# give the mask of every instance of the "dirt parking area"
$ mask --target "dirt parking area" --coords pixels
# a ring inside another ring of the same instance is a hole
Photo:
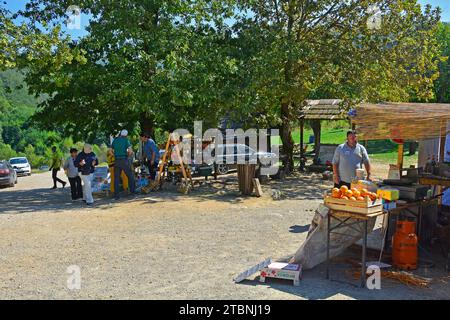
[[[238,195],[236,177],[230,175],[197,187],[188,195],[182,195],[173,189],[132,198],[123,197],[118,203],[107,198],[98,199],[92,208],[79,202],[71,203],[69,189],[50,190],[51,174],[45,173],[20,178],[16,188],[0,189],[0,299],[450,299],[450,285],[437,270],[443,270],[443,261],[437,261],[435,269],[422,271],[440,281],[434,281],[428,289],[411,288],[394,282],[382,282],[382,290],[359,289],[350,284],[326,280],[323,265],[305,272],[299,288],[282,281],[259,282],[256,274],[238,285],[233,282],[233,277],[268,257],[277,258],[292,255],[305,239],[314,211],[321,202],[323,191],[331,186],[330,182],[325,182],[315,175],[296,175],[283,181],[274,181],[264,186],[265,197],[259,198],[243,198]],[[81,290],[69,290],[67,284],[67,268],[73,264],[81,268]],[[353,280],[342,270],[335,270],[335,278],[345,281]],[[274,201],[271,196],[272,190],[280,190],[282,198]]]

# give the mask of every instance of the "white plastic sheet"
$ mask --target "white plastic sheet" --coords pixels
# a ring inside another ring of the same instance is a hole
[[[323,205],[320,205],[316,212],[311,224],[307,239],[303,243],[294,256],[293,263],[300,264],[302,265],[304,269],[311,269],[320,264],[326,261],[327,243],[327,218],[329,209]],[[353,227],[342,227],[335,231],[340,234],[331,233],[330,238],[330,259],[339,255],[347,248],[362,238],[363,232],[363,223],[351,225]],[[368,234],[374,229],[376,218],[371,218],[368,222]],[[331,226],[335,226],[339,223],[336,219],[331,219]]]

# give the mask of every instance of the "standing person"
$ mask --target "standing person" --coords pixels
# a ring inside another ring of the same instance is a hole
[[[92,194],[92,183],[93,175],[95,168],[98,164],[98,160],[95,154],[92,150],[92,146],[86,143],[82,152],[80,152],[74,162],[75,166],[78,167],[78,170],[81,176],[81,180],[83,181],[83,199],[87,205],[93,205],[94,201]]]
[[[75,166],[74,161],[76,160],[78,153],[77,149],[71,147],[70,152],[70,156],[65,162],[63,167],[67,172],[67,174],[71,188],[71,192],[72,200],[74,201],[83,198],[81,179],[78,173],[78,168]]]
[[[115,162],[115,158],[113,149],[109,148],[107,152],[107,160],[110,176],[110,192],[114,194],[115,177],[114,170]],[[121,175],[122,182],[123,188],[124,190],[128,190],[128,179],[124,172],[122,172]]]
[[[52,150],[52,162],[49,171],[52,171],[53,187],[50,189],[56,189],[57,187],[57,182],[61,183],[64,189],[65,185],[66,187],[67,182],[63,181],[56,176],[58,172],[61,168],[61,158],[58,153],[57,150],[56,146],[53,146],[51,150]]]
[[[143,148],[144,162],[147,167],[148,167],[150,175],[151,180],[155,180],[156,175],[156,171],[158,167],[159,161],[159,150],[155,142],[151,137],[149,134],[143,133],[141,135],[141,140],[143,143]]]
[[[128,131],[124,129],[121,132],[119,137],[115,138],[112,144],[112,148],[114,151],[115,160],[114,169],[114,197],[116,200],[119,199],[119,181],[122,170],[126,174],[129,184],[131,194],[135,194],[135,185],[134,174],[131,168],[128,158],[129,155],[132,154],[131,145],[128,139],[127,140]]]
[[[333,165],[333,176],[335,187],[339,188],[344,185],[350,188],[352,180],[356,177],[356,170],[362,168],[362,164],[364,164],[367,174],[367,180],[370,180],[371,170],[370,160],[367,151],[364,146],[360,145],[357,140],[357,134],[353,131],[347,131],[347,141],[336,148],[332,163]]]

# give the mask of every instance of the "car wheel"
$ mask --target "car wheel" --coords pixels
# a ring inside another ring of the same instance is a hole
[[[217,168],[218,173],[223,175],[228,173],[229,171],[228,165],[224,164],[219,164],[218,163]]]

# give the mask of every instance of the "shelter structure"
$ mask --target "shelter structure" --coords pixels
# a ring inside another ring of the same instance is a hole
[[[321,121],[325,120],[330,121],[345,120],[349,120],[349,116],[342,103],[343,101],[339,99],[321,99],[319,100],[305,100],[298,114],[298,117],[300,125],[300,159],[304,159],[304,129],[305,121],[310,121],[314,132],[315,142],[314,151],[317,159],[320,149],[321,125]],[[303,169],[303,165],[301,165],[301,169]]]

